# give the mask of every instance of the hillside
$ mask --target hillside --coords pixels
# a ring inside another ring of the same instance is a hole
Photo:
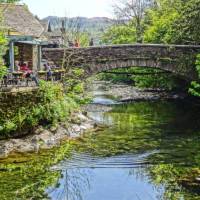
[[[60,28],[62,25],[62,21],[66,22],[65,23],[66,28],[70,29],[74,29],[75,28],[83,32],[88,32],[90,36],[95,38],[96,41],[99,40],[103,32],[109,27],[115,23],[115,20],[104,17],[96,17],[92,18],[80,17],[66,18],[68,17],[61,18],[63,17],[50,16],[45,18],[44,17],[43,21],[50,21],[51,25],[54,30],[56,29],[60,29]]]

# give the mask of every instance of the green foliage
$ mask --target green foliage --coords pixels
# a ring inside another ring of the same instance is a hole
[[[158,3],[160,5],[155,8],[148,11],[147,13],[145,26],[146,26],[144,34],[144,41],[152,43],[165,43],[188,44],[200,44],[200,38],[199,34],[200,26],[200,17],[199,13],[200,7],[200,0],[188,0],[190,1],[177,0],[173,1],[169,0],[159,0]]]
[[[1,160],[0,165],[1,169],[0,176],[0,185],[3,187],[0,187],[0,199],[4,200],[25,199],[45,200],[50,199],[47,197],[46,190],[47,188],[55,185],[60,177],[61,177],[61,173],[56,171],[51,170],[50,167],[56,164],[65,158],[70,155],[70,146],[69,142],[67,142],[58,148],[54,148],[54,149],[33,154],[19,155],[19,154],[12,156],[6,160]],[[17,157],[17,162],[15,161]]]
[[[182,4],[181,0],[177,0],[173,1],[169,0],[163,0],[157,2],[160,6],[153,7],[147,11],[142,23],[144,27],[144,31],[143,36],[145,42],[154,43],[169,43],[173,41],[175,32],[173,25],[180,15],[180,11]],[[176,82],[173,76],[167,74],[146,75],[132,76],[132,77],[124,75],[119,75],[106,74],[102,75],[99,77],[104,80],[110,80],[114,82],[135,82],[136,86],[144,88],[159,88],[172,89],[176,86]],[[102,39],[102,42],[108,44],[128,44],[136,42],[136,28],[132,25],[135,24],[130,22],[128,25],[117,25],[112,27],[105,32]],[[116,70],[123,72],[136,72],[151,73],[155,73],[160,70],[152,69],[138,69],[135,68],[131,69]]]
[[[150,43],[161,43],[192,44],[200,44],[200,36],[199,32],[200,28],[200,16],[199,12],[200,8],[200,0],[190,0],[186,1],[182,0],[155,0],[155,6],[153,6],[148,9],[146,9],[144,17],[142,20],[142,27],[144,27],[143,35],[141,36],[145,42]],[[128,26],[124,25],[117,25],[111,28],[104,34],[103,41],[109,44],[114,44],[131,43],[136,41],[136,31],[137,27],[134,27],[134,23],[130,23]],[[136,20],[133,17],[132,21]]]
[[[64,181],[58,181],[62,176],[62,170],[54,171],[51,167],[56,165],[60,161],[66,158],[70,158],[70,152],[79,152],[93,156],[97,159],[102,157],[115,156],[120,157],[121,154],[124,159],[124,155],[131,157],[135,154],[142,162],[143,167],[139,169],[138,173],[133,169],[127,170],[127,175],[131,176],[136,174],[138,178],[148,178],[149,184],[155,186],[157,194],[160,193],[159,198],[169,200],[185,199],[190,200],[199,199],[199,195],[194,192],[199,190],[199,184],[196,180],[200,173],[198,168],[200,155],[199,140],[199,132],[193,131],[197,124],[194,120],[194,109],[195,111],[195,118],[199,114],[197,109],[186,104],[173,103],[161,101],[163,102],[144,102],[114,106],[110,112],[104,113],[100,112],[97,117],[101,118],[104,124],[109,124],[108,128],[100,130],[94,134],[94,132],[88,133],[82,137],[53,150],[43,151],[36,154],[17,155],[13,155],[7,159],[1,159],[0,164],[0,199],[12,200],[15,199],[32,199],[43,200],[48,199],[46,192],[48,187],[49,194],[57,186],[71,188],[66,186]],[[79,189],[78,181],[80,177],[85,181],[80,182],[85,186],[86,182],[91,182],[87,175],[82,177],[78,170],[75,170],[74,179],[70,179],[70,173],[67,173],[67,182],[70,186],[75,185],[77,190],[73,190],[73,194],[86,191]],[[185,190],[190,183],[191,187]],[[197,166],[196,170],[193,169]]]
[[[0,134],[11,134],[16,131],[20,132],[26,129],[31,129],[39,124],[46,125],[54,125],[60,122],[65,121],[69,118],[71,113],[79,107],[71,97],[64,94],[63,88],[62,84],[57,84],[49,82],[41,81],[39,91],[35,94],[38,99],[39,103],[34,103],[30,106],[26,105],[19,107],[17,111],[11,115],[5,115],[5,117],[0,119],[1,128],[0,129]]]
[[[102,43],[109,44],[128,44],[136,42],[136,31],[130,24],[128,25],[120,25],[116,26],[116,25],[109,28],[104,34],[102,38]]]
[[[83,47],[87,47],[89,44],[89,39],[90,41],[88,33],[84,32],[83,32],[81,33],[80,34],[78,38],[79,42],[80,42],[80,46]]]
[[[197,81],[192,81],[191,83],[191,87],[189,89],[189,93],[195,96],[200,97],[200,83]],[[196,65],[196,69],[198,74],[198,78],[200,79],[200,54],[197,55]]]
[[[103,73],[98,76],[98,77],[100,80],[104,80],[111,81],[115,83],[119,82],[126,83],[134,83],[135,86],[141,88],[159,88],[164,89],[171,90],[176,88],[178,83],[173,75],[166,73],[168,74],[160,74],[160,73],[164,72],[158,69],[148,68],[144,68],[131,67],[133,68],[121,69],[117,69],[110,71],[117,72],[130,73],[134,73],[136,74],[131,76],[126,74],[122,75],[115,74],[109,73]]]
[[[172,75],[168,74],[159,74],[159,72],[163,72],[161,70],[153,69],[136,69],[136,71],[143,73],[153,73],[148,75],[137,75],[133,77],[134,83],[135,81],[135,86],[139,87],[140,88],[159,88],[164,89],[171,90],[175,88],[176,88],[176,83],[175,79]],[[156,74],[152,74],[154,73]]]
[[[176,43],[189,44],[200,44],[200,36],[199,32],[200,28],[200,0],[190,0],[183,4],[180,17],[178,20],[175,20],[175,24],[174,28],[175,30],[174,39]]]
[[[34,116],[39,117],[40,120],[44,120],[51,124],[55,124],[59,122],[59,121],[63,121],[67,119],[72,111],[76,108],[76,103],[70,98],[64,94],[63,88],[62,84],[57,84],[49,82],[42,81],[40,84],[40,89],[39,93],[41,104],[37,107],[41,109],[40,110],[36,109],[34,111],[36,112],[33,112]]]
[[[7,67],[3,66],[0,66],[0,82],[2,80],[5,75],[6,75],[8,70],[7,71]]]
[[[84,70],[82,69],[74,68],[70,68],[66,74],[65,77],[66,77],[64,81],[65,87],[66,92],[68,97],[72,98],[77,104],[85,104],[89,102],[90,102],[90,98],[84,92],[84,81],[85,79],[84,74]]]
[[[100,80],[110,81],[114,83],[131,83],[132,81],[131,77],[129,76],[117,74],[107,73],[102,73],[100,74],[96,77]],[[116,73],[116,71],[118,72],[121,70],[115,70]]]
[[[2,80],[2,79],[7,72],[7,68],[4,66],[3,57],[6,51],[6,47],[7,41],[5,37],[5,33],[4,29],[1,28],[2,23],[3,25],[3,20],[1,16],[0,17],[0,80]]]
[[[180,10],[181,4],[179,0],[172,1],[170,0],[163,0],[165,1],[160,1],[160,3],[159,7],[152,9],[147,12],[146,21],[144,21],[144,23],[146,22],[145,26],[144,37],[144,42],[153,43],[169,43],[173,42],[174,32],[173,28],[176,19],[177,20],[180,16]]]

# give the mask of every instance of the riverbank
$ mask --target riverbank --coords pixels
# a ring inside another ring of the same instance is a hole
[[[85,111],[88,114],[74,111],[68,118],[67,123],[63,123],[56,127],[52,127],[48,129],[43,127],[38,127],[34,134],[20,139],[12,139],[4,142],[4,149],[10,150],[9,157],[0,159],[1,163],[0,168],[0,176],[1,182],[0,199],[13,199],[13,197],[20,199],[58,199],[56,194],[62,194],[63,198],[67,196],[72,199],[80,199],[81,196],[87,199],[94,199],[102,195],[102,189],[107,198],[115,192],[119,200],[123,198],[124,194],[128,194],[127,198],[134,196],[136,192],[141,199],[149,199],[145,194],[150,194],[155,200],[157,196],[168,199],[181,198],[192,200],[196,197],[198,198],[199,182],[199,172],[198,168],[199,148],[199,109],[193,104],[183,101],[148,100],[139,102],[129,103],[121,103],[120,98],[113,95],[108,95],[113,92],[108,85],[95,84],[96,89],[91,90],[93,103],[86,105]],[[90,184],[92,189],[80,190],[86,186],[86,182]],[[80,196],[77,197],[75,191],[78,187]],[[117,199],[115,195],[109,199]],[[142,188],[141,193],[136,187]],[[120,192],[115,188],[121,188]],[[118,90],[117,84],[114,89]],[[132,188],[136,188],[135,192]],[[66,183],[71,183],[66,186]]]
[[[163,100],[180,99],[184,99],[188,97],[188,94],[183,92],[181,92],[175,91],[177,92],[163,90],[161,89],[140,89],[136,87],[130,85],[124,84],[115,84],[111,82],[105,81],[96,81],[93,83],[93,87],[95,84],[95,87],[103,90],[104,92],[104,96],[112,96],[114,100],[115,100],[120,103],[120,102],[124,102],[143,101],[149,101],[163,99]]]
[[[61,144],[65,140],[72,139],[81,136],[85,132],[93,129],[94,131],[97,126],[96,122],[88,117],[84,115],[80,112],[75,112],[66,123],[61,123],[55,127],[50,128],[46,128],[42,126],[37,127],[31,134],[32,135],[22,136],[19,138],[15,137],[7,140],[0,140],[0,158],[4,158],[8,156],[11,152],[20,153],[24,153],[37,152],[43,149],[50,149]],[[149,101],[163,99],[163,100],[174,99],[183,99],[187,97],[187,95],[182,93],[174,93],[161,90],[143,90],[129,85],[121,84],[114,84],[110,82],[100,81],[94,81],[88,91],[98,91],[90,95],[97,97],[102,95],[110,100],[107,102],[103,103],[102,99],[100,99],[101,102],[98,106],[98,101],[88,105],[84,106],[83,110],[86,112],[108,112],[113,108],[110,105],[114,104],[138,101]]]
[[[30,135],[21,138],[17,138],[5,140],[1,140],[0,143],[0,159],[8,157],[10,153],[32,153],[37,152],[40,150],[50,149],[57,146],[60,146],[62,142],[69,139],[73,139],[79,137],[86,131],[88,131],[97,128],[97,125],[95,121],[86,116],[80,112],[77,112],[72,115],[69,121],[60,124],[55,127],[47,128],[40,126]]]

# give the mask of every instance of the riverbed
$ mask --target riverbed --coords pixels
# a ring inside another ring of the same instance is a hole
[[[92,92],[93,96],[93,103],[87,107],[88,116],[102,125],[102,129],[85,133],[82,137],[64,143],[61,147],[46,151],[42,151],[36,154],[31,154],[11,155],[9,158],[0,160],[0,199],[33,199],[72,200],[186,200],[200,199],[200,121],[199,117],[200,113],[200,107],[187,100],[170,100],[162,99],[150,101],[142,101],[123,104],[119,102],[116,98],[105,93],[103,88],[96,87]]]

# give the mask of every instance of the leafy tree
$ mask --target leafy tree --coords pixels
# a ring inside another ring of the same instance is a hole
[[[191,84],[191,88],[189,89],[189,93],[193,94],[192,95],[200,97],[200,83],[196,81],[193,81]],[[196,64],[196,69],[198,73],[198,77],[200,80],[200,53],[197,57]]]
[[[174,37],[175,42],[181,44],[179,43],[186,44],[200,44],[200,33],[199,35],[200,27],[200,0],[190,0],[185,3],[181,10],[181,15],[179,19],[175,21],[176,26],[174,27],[175,31]]]
[[[173,1],[169,0],[158,0],[157,2],[157,6],[152,9],[148,11],[144,21],[145,28],[144,35],[144,41],[150,43],[173,43],[176,32],[174,29],[176,20],[180,18],[180,11],[182,7],[182,3],[181,0],[177,0]]]
[[[120,25],[116,26],[116,25],[108,29],[104,34],[102,38],[102,42],[108,44],[128,44],[136,42],[136,31],[133,27],[124,25]]]
[[[142,22],[147,8],[151,7],[153,5],[154,1],[152,0],[118,0],[116,4],[115,2],[114,9],[115,15],[121,20],[119,21],[123,20],[127,21],[127,20],[132,22],[132,25],[133,27],[136,31],[136,41],[140,43],[143,39],[142,40],[143,30],[143,24]]]
[[[181,0],[173,0],[175,1],[167,0],[157,0],[157,6],[147,12],[145,24],[144,39],[145,42],[158,43],[165,43],[188,44],[200,44],[200,37],[199,33],[200,27],[200,0],[187,0],[189,1]]]

